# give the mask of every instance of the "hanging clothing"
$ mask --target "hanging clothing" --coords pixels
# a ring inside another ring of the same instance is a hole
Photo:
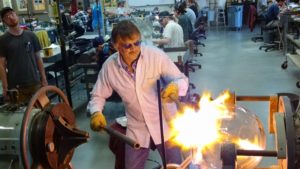
[[[254,5],[250,5],[249,13],[248,22],[249,27],[251,32],[253,32],[254,26],[255,28],[255,23],[257,15],[257,11]]]
[[[94,30],[99,28],[98,27],[99,25],[100,29],[100,31],[103,26],[103,21],[102,23],[103,19],[101,18],[103,18],[102,14],[101,5],[99,2],[97,6],[96,2],[93,6],[92,11],[92,26]]]
[[[44,48],[50,46],[51,43],[50,42],[48,34],[46,30],[39,30],[41,31],[36,31],[35,33],[38,38],[40,44],[42,48]]]

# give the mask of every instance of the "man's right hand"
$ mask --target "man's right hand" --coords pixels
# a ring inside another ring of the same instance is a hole
[[[94,113],[91,117],[90,124],[91,129],[94,131],[101,131],[107,124],[105,117],[102,113],[103,112],[98,112]]]

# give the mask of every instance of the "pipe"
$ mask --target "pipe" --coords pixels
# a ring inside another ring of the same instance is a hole
[[[270,96],[236,96],[236,100],[239,101],[270,101]]]
[[[277,157],[277,151],[260,150],[245,150],[237,149],[236,152],[237,155],[240,156],[257,156],[272,157]]]
[[[187,157],[180,165],[177,169],[184,169],[188,168],[188,167],[192,161],[192,159],[193,159],[191,155]]]
[[[60,13],[60,10],[59,5],[61,1],[62,0],[56,0],[57,6],[56,6],[58,13],[58,21],[57,28],[59,37],[61,52],[62,59],[62,63],[63,65],[67,65],[67,53],[65,41],[63,33],[62,24],[62,17]],[[69,78],[69,71],[68,66],[63,66],[63,70],[65,83],[65,86],[67,97],[70,103],[71,108],[73,105],[71,91],[70,83]]]
[[[159,117],[160,131],[161,137],[162,153],[162,160],[164,169],[167,169],[167,165],[166,160],[167,162],[166,155],[165,147],[164,136],[163,127],[162,110],[162,103],[160,95],[161,93],[160,94],[161,90],[160,81],[158,78],[157,83],[157,89],[158,101]]]
[[[139,149],[140,148],[140,144],[138,143],[134,140],[119,132],[109,127],[103,127],[104,130],[110,135],[115,137],[119,139],[125,143],[129,145],[135,149]]]

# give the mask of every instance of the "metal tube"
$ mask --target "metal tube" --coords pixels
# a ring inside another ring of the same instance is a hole
[[[260,150],[243,150],[237,149],[236,152],[237,155],[240,156],[257,156],[272,157],[277,157],[277,151]]]
[[[270,101],[270,96],[236,96],[236,100],[239,101]]]
[[[177,169],[185,169],[189,166],[192,161],[193,160],[191,155],[189,155],[180,165]]]
[[[158,103],[159,113],[160,127],[161,137],[162,153],[162,160],[164,169],[167,169],[166,158],[165,150],[164,139],[163,125],[162,114],[162,106],[160,89],[161,89],[160,85],[160,81],[158,78],[157,83],[157,89]]]
[[[140,148],[140,144],[138,143],[134,140],[119,132],[118,131],[108,127],[104,127],[103,129],[110,135],[115,137],[119,139],[125,143],[129,145],[135,149],[139,149]]]
[[[60,5],[60,0],[56,0],[57,6],[56,6],[58,13],[58,21],[57,28],[60,42],[61,52],[62,60],[62,64],[66,66],[63,66],[65,83],[65,86],[67,97],[70,103],[71,108],[73,105],[71,94],[71,90],[69,78],[68,79],[69,74],[69,70],[67,64],[67,57],[66,44],[64,38],[62,27],[62,20],[60,12],[59,3]]]

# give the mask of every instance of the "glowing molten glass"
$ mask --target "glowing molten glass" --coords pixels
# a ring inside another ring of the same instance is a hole
[[[200,109],[196,111],[191,108],[185,108],[183,113],[180,114],[175,118],[171,122],[173,138],[174,143],[179,144],[184,150],[191,150],[193,158],[193,163],[201,166],[201,169],[209,168],[210,169],[218,169],[222,168],[222,163],[220,159],[220,154],[221,144],[226,143],[235,143],[238,149],[253,150],[261,150],[265,149],[266,141],[265,133],[262,124],[255,114],[252,113],[241,107],[236,106],[234,107],[227,107],[224,103],[230,97],[229,92],[226,92],[213,101],[211,98],[211,94],[207,93],[203,94],[199,103]],[[237,168],[254,168],[260,161],[262,157],[248,157],[245,156],[237,158]]]

